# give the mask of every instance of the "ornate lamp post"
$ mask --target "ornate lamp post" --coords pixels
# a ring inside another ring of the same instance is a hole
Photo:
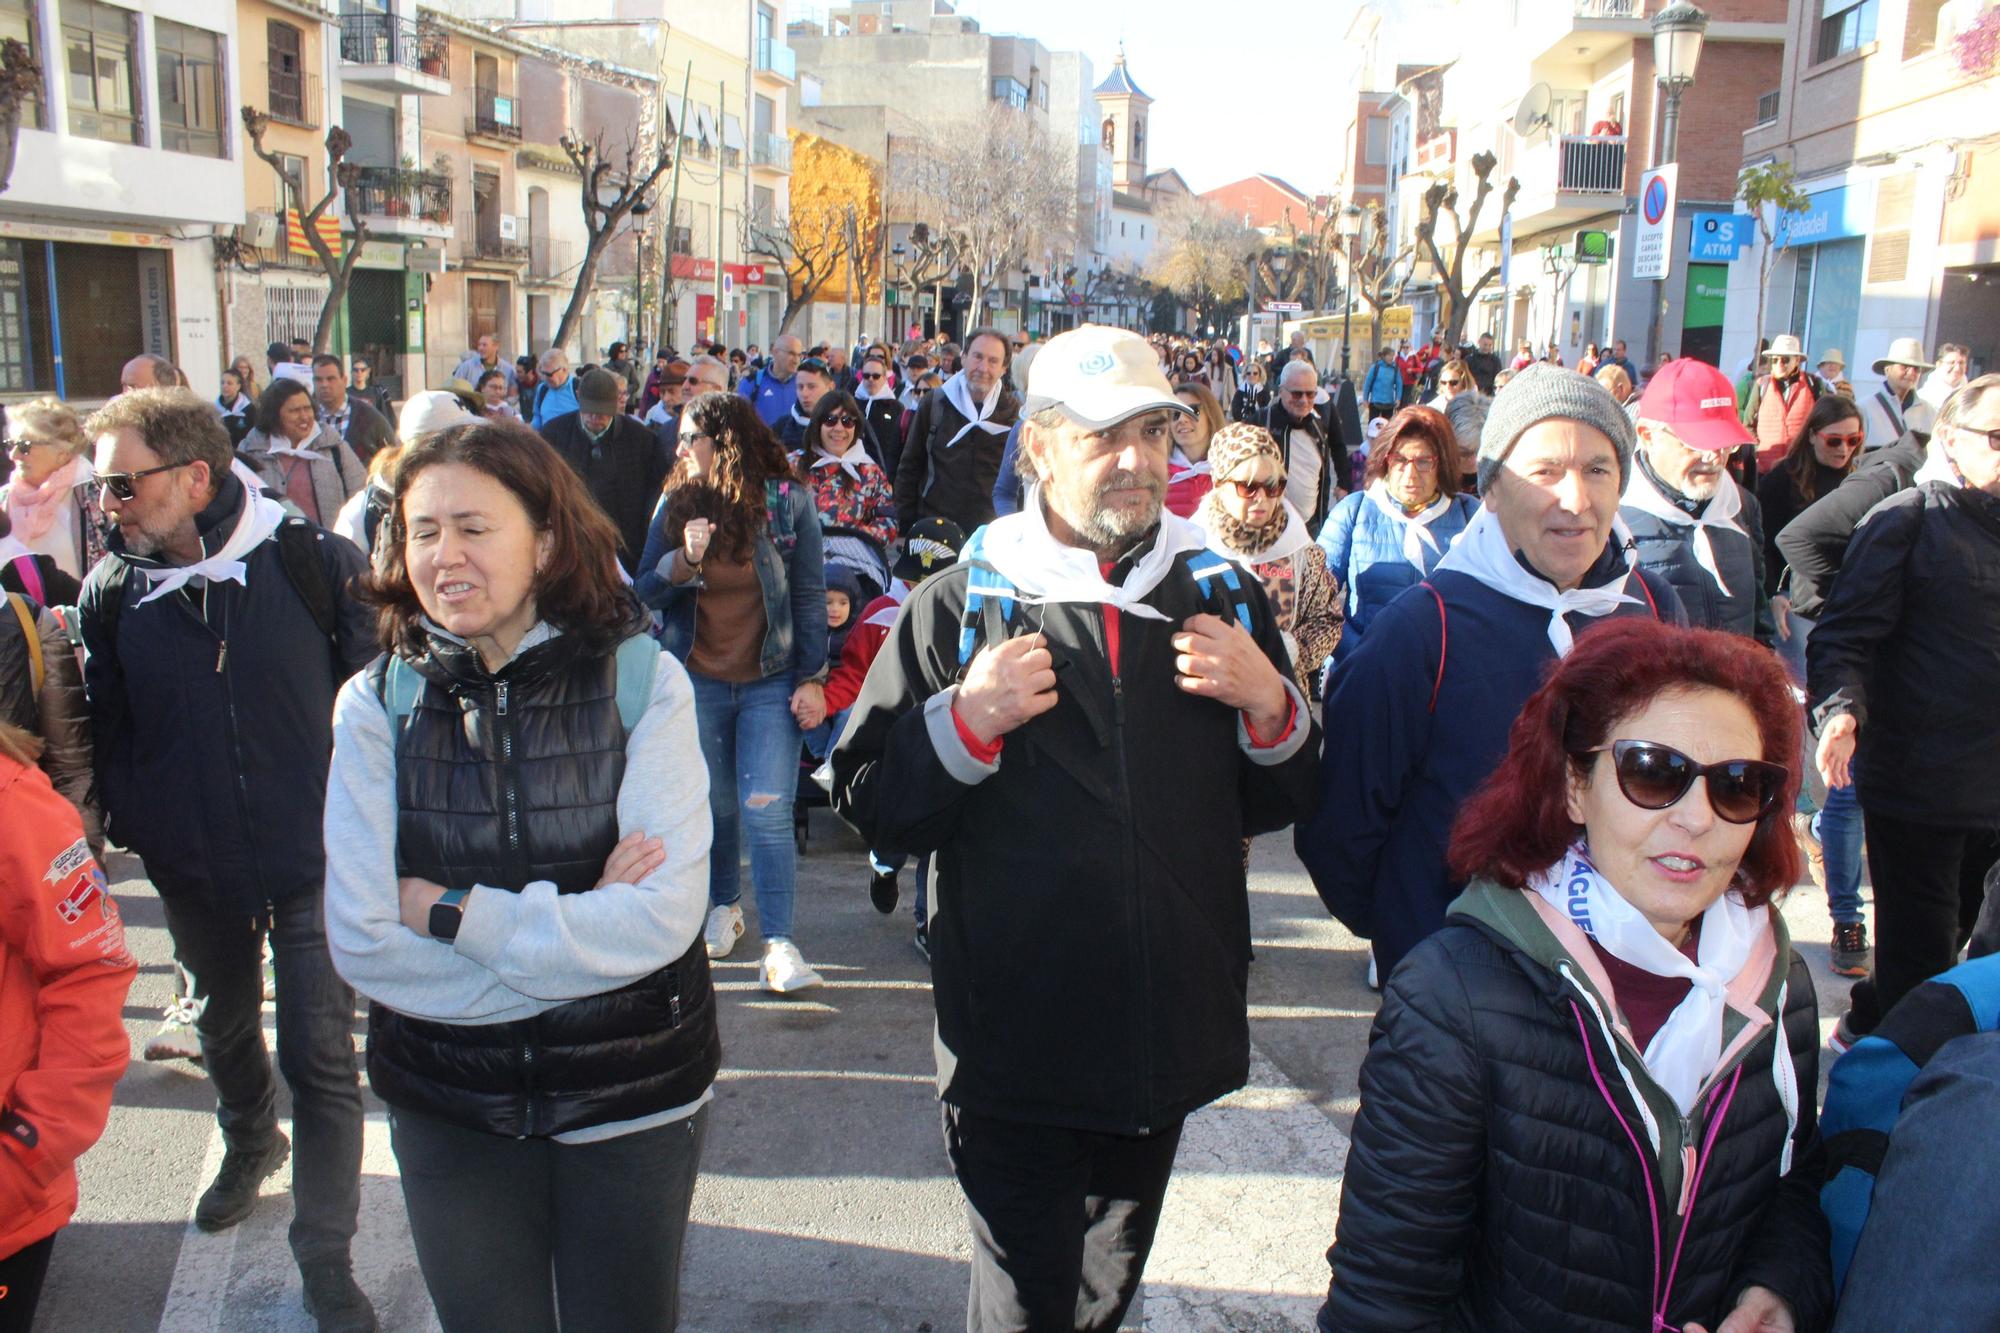
[[[1343,324],[1341,354],[1341,369],[1343,381],[1349,377],[1350,361],[1351,320],[1356,260],[1355,246],[1360,234],[1363,213],[1357,205],[1350,203],[1340,211],[1336,226],[1337,235],[1341,241],[1343,253],[1348,262],[1347,279],[1343,286]]]

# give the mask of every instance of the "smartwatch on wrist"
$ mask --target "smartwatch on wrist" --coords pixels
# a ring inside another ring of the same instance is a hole
[[[459,930],[463,913],[462,904],[470,891],[463,889],[453,889],[445,892],[438,901],[431,906],[428,919],[428,929],[432,937],[445,942],[454,941]]]

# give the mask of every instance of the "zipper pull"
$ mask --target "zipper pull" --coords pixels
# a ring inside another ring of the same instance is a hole
[[[496,683],[496,710],[498,716],[505,716],[508,711],[508,683],[503,680]]]
[[[214,670],[218,674],[222,673],[225,669],[227,654],[227,640],[220,641]]]

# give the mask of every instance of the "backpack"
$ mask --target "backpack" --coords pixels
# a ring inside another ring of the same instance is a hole
[[[1011,626],[1020,603],[1013,585],[983,557],[986,526],[975,531],[962,549],[957,562],[969,569],[965,607],[961,623],[958,650],[958,670],[962,679],[982,641],[999,642],[1011,636]],[[1246,632],[1255,633],[1242,572],[1234,562],[1205,550],[1187,553],[1188,570],[1201,593],[1205,610],[1224,619],[1233,618]]]
[[[1907,1091],[1919,1071],[1940,1048],[1956,1037],[2000,1029],[2000,955],[1988,955],[1956,966],[1912,990],[1886,1015],[1878,1027],[1832,1064],[1820,1125],[1827,1153],[1827,1173],[1819,1201],[1830,1226],[1834,1284],[1837,1299],[1870,1210],[1872,1192]]]
[[[31,695],[39,701],[45,676],[45,666],[35,613],[28,598],[20,594],[8,593],[4,597],[17,619],[25,641],[30,671]]]
[[[640,632],[622,641],[616,650],[616,696],[619,715],[628,737],[648,708],[661,652],[659,644],[650,634]],[[398,735],[422,693],[426,680],[398,654],[390,653],[370,673],[370,679],[389,716],[392,736]]]
[[[326,535],[301,517],[287,517],[275,532],[285,573],[310,613],[317,628],[338,655],[338,615],[335,592],[316,545]],[[115,554],[107,553],[101,563],[113,566],[104,585],[100,608],[107,643],[115,650],[132,566]]]

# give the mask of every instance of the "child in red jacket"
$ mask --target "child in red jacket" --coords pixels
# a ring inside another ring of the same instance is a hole
[[[121,1013],[138,966],[125,947],[121,920],[102,871],[91,855],[80,817],[34,764],[39,742],[21,729],[0,723],[0,1328],[26,1328],[31,1322],[57,1231],[69,1221],[78,1200],[75,1162],[103,1133],[116,1082],[127,1065],[130,1048]]]

